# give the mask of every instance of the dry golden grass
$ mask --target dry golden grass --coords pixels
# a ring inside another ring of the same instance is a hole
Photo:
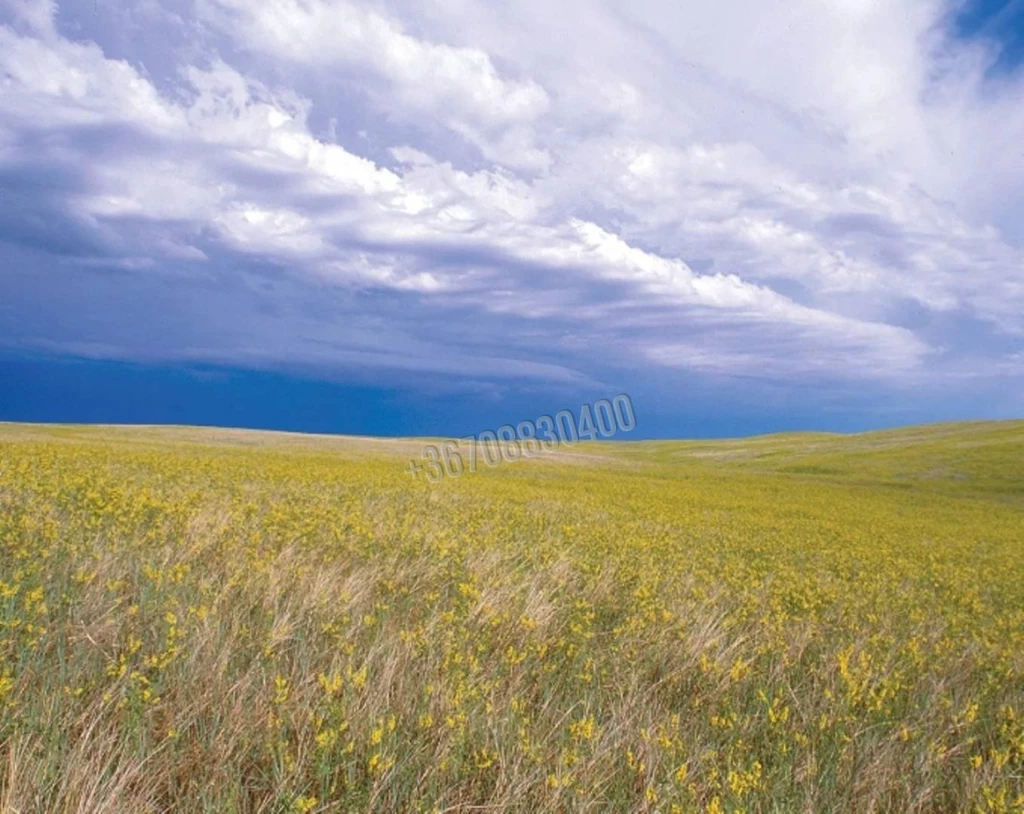
[[[1024,424],[1008,423],[929,428],[861,436],[794,436],[738,442],[607,444],[427,484],[403,472],[422,441],[330,438],[187,428],[0,427],[0,811],[199,811],[1017,811],[1024,802]]]

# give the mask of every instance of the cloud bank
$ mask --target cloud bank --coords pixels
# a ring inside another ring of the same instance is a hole
[[[201,0],[184,5],[152,0],[132,6],[2,0],[0,25],[0,346],[116,359],[205,362],[319,371],[322,375],[400,381],[405,377],[571,389],[648,383],[671,397],[695,381],[761,381],[791,393],[877,392],[880,399],[977,387],[1010,404],[1024,392],[1024,73],[994,72],[998,40],[959,38],[950,22],[957,8],[932,0],[791,4],[770,14],[747,0],[683,8],[664,2],[524,2],[508,7],[458,0],[437,3]]]

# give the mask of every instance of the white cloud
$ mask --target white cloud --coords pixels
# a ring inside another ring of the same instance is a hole
[[[5,0],[5,4],[10,8],[16,21],[26,26],[38,36],[51,37],[55,34],[54,25],[54,18],[57,9],[55,0]]]
[[[528,125],[546,112],[550,101],[543,87],[533,81],[502,78],[485,52],[471,47],[458,48],[409,36],[397,22],[353,3],[316,0],[277,0],[256,4],[238,0],[212,0],[206,12],[211,20],[233,29],[245,45],[288,63],[295,63],[331,76],[374,87],[389,111],[415,119],[421,117],[439,121],[481,149],[489,160],[525,169],[544,169],[548,163],[547,155],[533,146]]]
[[[483,377],[487,371],[577,382],[657,368],[806,381],[935,381],[956,365],[959,331],[969,322],[972,344],[989,347],[993,371],[1006,370],[1011,337],[1024,334],[1024,226],[1011,212],[1024,212],[1024,117],[1019,76],[985,86],[983,51],[944,39],[939,26],[946,6],[924,0],[890,4],[800,2],[767,18],[748,2],[684,8],[641,0],[625,10],[574,0],[557,9],[533,0],[508,8],[458,1],[380,6],[318,0],[201,0],[202,36],[193,50],[174,52],[160,82],[145,64],[161,37],[152,31],[144,54],[113,58],[104,45],[53,26],[49,5],[16,0],[11,25],[0,28],[0,172],[46,177],[24,185],[25,212],[0,210],[0,224],[12,242],[153,278],[171,276],[237,289],[237,309],[277,314],[249,318],[250,327],[202,328],[195,319],[167,355],[344,364],[421,369]],[[479,155],[435,157],[437,127],[475,147]],[[352,110],[330,100],[341,87],[366,91],[373,104]],[[110,335],[42,340],[127,348]],[[401,134],[375,151],[360,152],[356,128],[379,140]],[[277,330],[290,337],[280,350],[257,351]],[[180,291],[186,311],[207,293],[198,287]],[[599,362],[586,348],[604,347]]]

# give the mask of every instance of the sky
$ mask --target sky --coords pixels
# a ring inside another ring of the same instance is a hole
[[[769,10],[754,0],[680,4],[666,0],[520,0],[513,4],[466,0],[137,0],[0,0],[0,420],[204,424],[379,435],[467,435],[626,392],[636,405],[638,437],[704,437],[799,429],[851,431],[921,422],[1024,416],[1024,1],[960,3],[932,0],[794,0]]]

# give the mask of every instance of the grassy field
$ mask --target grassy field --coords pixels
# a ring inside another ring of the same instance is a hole
[[[800,434],[734,441],[584,445],[430,485],[404,471],[422,443],[183,428],[101,428],[0,425],[0,810],[5,812],[96,811],[406,811],[921,812],[1024,811],[1024,421],[936,426],[851,436]]]

